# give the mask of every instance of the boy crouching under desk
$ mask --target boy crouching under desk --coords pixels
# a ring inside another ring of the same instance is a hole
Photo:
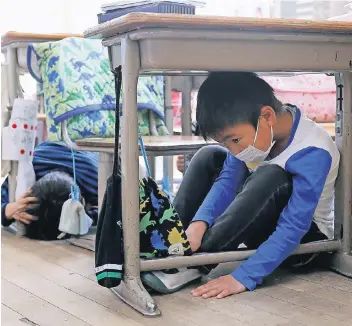
[[[289,257],[300,243],[304,243],[333,238],[334,230],[334,220],[333,209],[335,181],[338,173],[340,154],[329,134],[320,126],[303,115],[298,107],[288,104],[284,104],[277,100],[270,85],[253,73],[241,72],[212,72],[199,89],[197,107],[197,119],[202,137],[214,139],[224,146],[207,146],[198,151],[191,161],[174,202],[175,207],[184,225],[188,239],[194,252],[236,251],[242,242],[250,249],[257,249],[256,253],[240,265],[230,274],[210,281],[192,291],[193,296],[205,298],[220,298],[254,289],[281,264],[302,265],[311,261],[317,256],[312,254]],[[185,276],[184,284],[189,282]],[[182,279],[182,271],[178,278]]]

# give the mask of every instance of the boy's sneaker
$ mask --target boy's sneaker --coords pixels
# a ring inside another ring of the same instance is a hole
[[[144,284],[149,288],[153,290],[162,294],[170,294],[175,292],[181,289],[190,283],[205,275],[197,269],[179,268],[171,269],[160,271],[145,272],[141,274],[141,279]]]

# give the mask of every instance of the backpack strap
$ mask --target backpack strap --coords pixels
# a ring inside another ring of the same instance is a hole
[[[115,109],[115,145],[114,150],[113,173],[113,181],[115,185],[116,183],[117,177],[119,174],[119,167],[120,163],[119,156],[119,144],[120,122],[120,97],[122,82],[122,69],[121,65],[111,71],[114,73],[116,100],[115,99],[116,104]]]

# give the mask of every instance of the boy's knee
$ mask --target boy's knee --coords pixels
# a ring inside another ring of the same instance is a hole
[[[291,191],[292,189],[292,179],[291,175],[278,165],[272,164],[269,164],[258,167],[257,169],[251,176],[248,180],[248,183],[252,183],[256,188],[261,187],[266,191],[270,191],[271,188],[274,191],[281,188],[285,188]]]
[[[206,146],[205,146],[199,150],[198,150],[193,159],[194,159],[198,160],[196,161],[221,163],[223,166],[223,163],[226,158],[227,154],[227,150],[221,146],[217,145],[208,145]]]

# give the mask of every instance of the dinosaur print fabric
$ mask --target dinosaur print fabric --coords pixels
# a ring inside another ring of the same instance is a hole
[[[69,135],[72,140],[93,137],[99,137],[106,138],[114,136],[115,116],[115,101],[114,78],[110,70],[110,64],[106,50],[102,45],[100,40],[95,40],[79,38],[67,38],[60,41],[34,44],[29,45],[27,56],[28,69],[31,74],[38,82],[43,83],[45,109],[49,141],[61,141],[61,122],[67,120],[67,126]],[[153,112],[151,118],[155,120],[158,135],[168,135],[164,122],[164,114],[163,77],[153,76],[139,77],[137,92],[138,114],[141,135],[150,135],[148,110]]]
[[[178,215],[168,198],[158,187],[154,180],[150,178],[143,178],[139,184],[140,222],[140,257],[145,259],[152,258],[165,257],[171,255],[191,255],[192,253],[185,231]],[[113,191],[113,182],[111,176],[107,182],[107,187],[98,221],[95,248],[95,269],[97,281],[101,286],[110,288],[119,285],[124,275],[123,232],[121,204],[121,179],[119,175],[114,199],[112,195]],[[175,246],[182,249],[176,253],[170,249]]]
[[[178,244],[182,245],[184,255],[189,255],[192,253],[181,221],[175,209],[166,195],[162,192],[153,179],[149,178],[145,178],[140,181],[139,189],[140,211],[140,255],[145,258],[162,257],[168,256],[170,247]]]

